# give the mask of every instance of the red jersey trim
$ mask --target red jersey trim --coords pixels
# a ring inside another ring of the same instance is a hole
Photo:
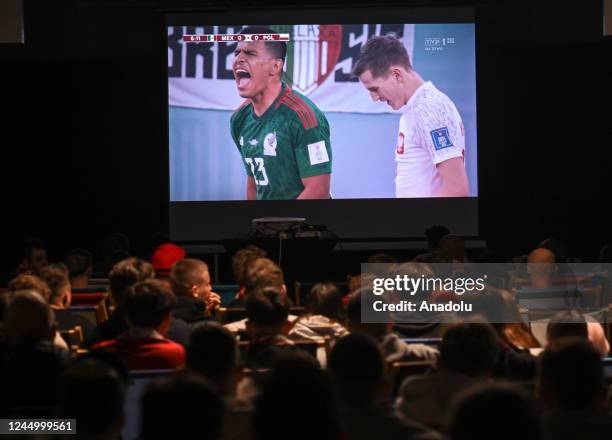
[[[281,94],[275,105],[275,108],[277,108],[284,102],[282,102],[284,97],[290,92],[290,88],[286,88]]]
[[[303,110],[299,108],[294,104],[284,99],[280,101],[280,103],[285,105],[295,112],[298,116],[300,118],[301,122],[305,129],[306,129],[310,128],[310,124]]]
[[[286,98],[294,102],[299,106],[305,111],[311,126],[311,128],[318,126],[318,121],[316,116],[314,112],[308,104],[301,98],[297,95],[290,91],[289,91]]]

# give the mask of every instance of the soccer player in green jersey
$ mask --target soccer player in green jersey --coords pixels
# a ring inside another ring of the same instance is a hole
[[[292,90],[281,81],[287,46],[285,42],[256,41],[246,42],[242,41],[236,46],[233,70],[239,95],[247,99],[231,118],[231,135],[243,159],[247,175],[247,199],[330,199],[330,182],[332,159],[329,126],[325,115],[306,97]],[[271,34],[275,32],[267,28],[254,26],[243,29],[242,34]]]

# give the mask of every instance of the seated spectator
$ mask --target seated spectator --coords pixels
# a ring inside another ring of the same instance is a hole
[[[246,330],[250,337],[250,343],[245,364],[248,368],[255,369],[270,368],[277,356],[288,349],[293,350],[294,343],[286,336],[290,327],[288,320],[289,307],[286,295],[280,288],[268,287],[259,290],[247,296],[246,307],[247,320],[246,325]]]
[[[530,352],[529,348],[539,348],[540,345],[528,326],[524,323],[517,306],[516,297],[509,292],[487,285],[484,291],[464,294],[464,299],[469,300],[474,306],[491,324],[496,333],[500,351],[497,363],[493,373],[494,378],[518,382],[527,382],[535,380],[537,372],[536,360]]]
[[[591,440],[608,439],[612,437],[612,416],[607,410],[607,389],[600,355],[591,344],[583,339],[573,339],[567,338],[547,347],[541,356],[540,370],[538,384],[539,393],[545,410],[544,423],[549,439],[554,440],[577,439]]]
[[[224,407],[224,424],[220,438],[225,440],[250,438],[250,422],[252,407],[251,402],[236,398],[237,364],[237,352],[236,339],[228,330],[216,323],[211,324],[197,327],[190,337],[190,341],[187,347],[187,365],[188,369],[206,377],[223,399]]]
[[[554,344],[563,338],[578,338],[588,340],[588,332],[586,320],[582,314],[574,310],[558,312],[547,324],[546,333],[548,345]]]
[[[422,313],[416,312],[396,312],[390,315],[393,321],[393,331],[402,337],[409,338],[424,338],[441,337],[445,330],[447,323],[455,321],[455,317],[453,313],[436,312],[428,313],[425,317]],[[443,278],[452,274],[434,273],[431,266],[422,262],[418,262],[414,261],[395,266],[388,276],[392,278],[397,276],[404,277],[430,279],[436,276]],[[447,301],[455,297],[454,293],[450,292],[449,298],[446,298],[447,292],[441,292],[431,291],[423,289],[419,294],[431,302],[437,302],[436,295],[441,295],[445,296],[444,301]],[[451,264],[444,265],[438,264],[436,267],[440,273],[442,268],[446,267],[450,268]],[[436,263],[451,263],[450,258],[444,256],[445,261],[431,261]],[[435,255],[443,255],[435,252],[429,255],[431,258]]]
[[[151,264],[139,258],[128,258],[117,263],[109,273],[110,289],[111,297],[116,306],[109,319],[101,323],[93,330],[91,335],[85,340],[84,347],[90,347],[97,343],[104,341],[111,340],[117,337],[128,329],[129,325],[125,317],[123,302],[124,292],[129,288],[138,282],[154,278],[154,271]],[[179,319],[173,319],[170,324],[167,336],[170,339],[181,344],[185,345],[192,330],[190,326],[185,322]]]
[[[570,268],[564,263],[567,259],[567,251],[564,244],[560,240],[552,239],[548,239],[543,242],[548,248],[541,247],[536,249],[529,254],[528,266],[532,288],[549,288],[555,286],[559,287],[559,282],[553,283],[554,276],[563,283],[569,281],[568,290],[568,297],[573,297],[573,293],[575,288],[573,279],[574,275]],[[610,352],[610,345],[603,328],[601,324],[591,316],[585,315],[589,340],[598,350],[603,358]],[[561,261],[563,263],[555,263]]]
[[[53,313],[45,299],[37,291],[19,291],[7,306],[4,316],[4,326],[9,350],[0,361],[2,374],[0,374],[0,413],[10,416],[52,416],[58,397],[60,375],[70,360],[70,352],[53,344],[55,329]]]
[[[255,246],[251,245],[238,251],[232,258],[232,269],[234,276],[235,282],[240,287],[234,299],[230,302],[229,307],[245,307],[245,301],[244,297],[246,289],[246,280],[245,282],[246,271],[250,264],[257,259],[266,257],[266,252]]]
[[[428,433],[425,428],[411,421],[402,421],[395,416],[391,408],[385,404],[385,364],[382,352],[376,340],[368,335],[355,333],[344,337],[339,340],[332,350],[329,358],[328,367],[337,384],[341,395],[343,420],[347,431],[345,436],[349,440],[363,440],[375,438],[411,440],[410,439],[438,438],[432,433]]]
[[[11,295],[13,295],[20,291],[25,291],[30,290],[36,292],[43,297],[48,303],[51,296],[51,290],[45,281],[42,280],[39,276],[26,274],[21,274],[11,280],[8,285],[8,289]],[[70,348],[57,330],[54,333],[53,344],[58,347],[64,349]],[[53,321],[55,326],[55,318]]]
[[[77,425],[78,438],[88,440],[116,440],[121,433],[124,421],[124,403],[126,388],[126,383],[120,372],[110,365],[100,360],[89,357],[77,360],[65,370],[62,376],[58,416],[67,419],[76,419]]]
[[[48,285],[39,277],[35,275],[26,274],[22,274],[13,278],[8,284],[7,288],[10,293],[13,294],[23,290],[32,290],[36,292],[44,298],[48,302],[51,295],[51,291]]]
[[[228,330],[216,323],[211,323],[210,325],[200,326],[191,334],[186,351],[187,367],[191,370],[205,376],[222,396],[233,396],[235,384],[237,363],[237,347],[235,338]]]
[[[73,249],[66,256],[64,260],[69,272],[69,280],[72,289],[81,289],[89,287],[89,280],[93,271],[93,258],[92,253],[84,249]]]
[[[78,315],[72,313],[68,308],[71,303],[71,287],[68,276],[68,269],[62,264],[51,264],[41,269],[40,276],[46,282],[50,289],[49,303],[55,314],[55,317],[59,330],[68,330],[80,325],[82,333],[85,338],[89,336],[93,328],[92,324],[86,319]]]
[[[175,298],[171,291],[160,281],[152,279],[137,283],[124,292],[123,305],[130,328],[115,339],[94,345],[93,349],[100,348],[114,353],[124,361],[130,370],[136,370],[178,368],[183,366],[185,362],[185,350],[182,346],[165,338],[171,319],[171,311],[175,303]]]
[[[534,402],[519,389],[500,385],[481,385],[468,390],[457,399],[449,432],[449,440],[518,440],[543,440],[542,430]]]
[[[339,440],[345,438],[339,415],[337,397],[328,374],[319,367],[315,360],[308,356],[294,353],[283,355],[279,357],[260,395],[257,400],[253,420],[254,440]]]
[[[311,289],[306,299],[305,308],[305,314],[296,320],[288,336],[293,339],[309,339],[321,341],[325,338],[330,338],[333,343],[339,338],[349,333],[345,327],[346,323],[346,313],[342,301],[342,297],[336,286],[332,283],[317,283]]]
[[[387,362],[425,359],[434,360],[439,353],[437,349],[421,344],[408,344],[401,340],[397,334],[391,331],[393,324],[391,315],[388,315],[388,323],[370,323],[362,322],[361,317],[361,302],[364,296],[372,295],[366,286],[356,292],[352,293],[347,306],[348,330],[352,333],[365,333],[375,338],[380,344]]]
[[[156,248],[152,256],[151,260],[157,279],[168,279],[173,265],[178,261],[184,259],[186,255],[186,251],[182,248],[170,242],[164,242]]]
[[[557,267],[555,264],[555,255],[551,250],[544,248],[536,248],[528,255],[527,264],[528,262],[527,269],[530,279],[530,283],[533,288],[548,288],[552,286],[552,280],[557,274]]]
[[[223,423],[223,406],[220,398],[213,390],[207,381],[201,376],[184,372],[151,383],[146,389],[142,398],[142,412],[140,440],[181,439],[218,440]]]
[[[220,303],[220,299],[219,295],[212,291],[209,271],[206,263],[196,259],[182,259],[175,262],[170,272],[169,279],[172,289],[177,298],[177,303],[175,308],[172,313],[175,318],[179,318],[192,325],[213,319],[212,316],[214,309],[218,307]]]
[[[563,264],[568,261],[569,251],[567,246],[565,242],[557,238],[550,237],[540,242],[537,247],[540,249],[546,249],[551,251],[554,255],[554,262]]]
[[[254,292],[260,289],[271,287],[276,288],[284,296],[288,305],[287,291],[282,270],[278,265],[268,258],[259,257],[250,262],[243,272],[244,292],[244,299],[246,305],[246,299]],[[225,324],[225,327],[233,333],[246,332],[246,318],[241,320]],[[294,322],[298,317],[294,315],[288,315],[289,322]]]
[[[396,404],[397,413],[407,420],[415,420],[436,430],[445,431],[448,423],[447,417],[449,413],[451,401],[463,390],[472,384],[484,381],[490,378],[496,365],[500,349],[495,332],[491,326],[485,322],[473,321],[450,326],[444,335],[440,349],[440,356],[438,360],[438,369],[437,374],[409,377],[401,385]]]
[[[46,245],[41,240],[34,238],[27,238],[24,244],[22,255],[22,259],[17,270],[17,274],[24,274],[37,275],[43,267],[48,264]]]

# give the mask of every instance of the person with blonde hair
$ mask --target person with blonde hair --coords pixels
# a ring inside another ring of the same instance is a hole
[[[177,261],[173,264],[170,272],[169,279],[170,285],[177,298],[177,303],[175,308],[171,314],[175,317],[181,319],[190,324],[194,324],[205,321],[211,320],[214,309],[218,307],[220,303],[220,296],[212,291],[212,287],[210,275],[207,264],[202,261],[197,259],[186,258]]]

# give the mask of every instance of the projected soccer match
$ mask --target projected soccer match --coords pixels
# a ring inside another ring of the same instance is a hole
[[[197,201],[286,200],[305,199],[366,199],[470,197],[478,196],[477,165],[475,31],[473,23],[387,24],[321,24],[205,26],[168,26],[168,72],[170,201]]]

